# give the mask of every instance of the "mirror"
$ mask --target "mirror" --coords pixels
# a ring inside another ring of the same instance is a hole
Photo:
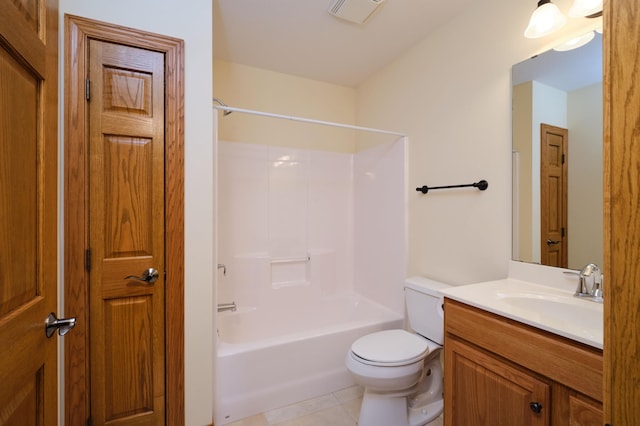
[[[603,253],[602,116],[602,39],[599,33],[588,45],[576,49],[562,52],[551,50],[513,66],[512,71],[512,136],[513,220],[512,259],[527,262],[573,269],[579,269],[591,262],[603,267]]]

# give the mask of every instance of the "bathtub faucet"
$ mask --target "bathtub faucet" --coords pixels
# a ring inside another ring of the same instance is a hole
[[[224,264],[218,264],[217,267],[217,269],[223,269],[223,276],[226,276],[226,265]]]
[[[235,303],[235,301],[234,301],[230,303],[222,303],[217,305],[217,310],[218,312],[229,311],[236,311],[237,307]]]

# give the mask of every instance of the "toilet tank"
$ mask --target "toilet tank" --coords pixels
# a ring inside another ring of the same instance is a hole
[[[412,277],[406,279],[404,288],[408,322],[411,329],[432,341],[441,345],[445,342],[443,338],[444,332],[444,323],[443,296],[440,290],[450,287],[450,285],[424,277]]]

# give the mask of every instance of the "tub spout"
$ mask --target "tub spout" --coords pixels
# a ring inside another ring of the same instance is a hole
[[[230,303],[222,303],[217,305],[217,310],[218,312],[229,311],[236,311],[237,307],[234,301]]]
[[[223,271],[223,276],[226,276],[226,265],[224,264],[218,264],[217,267],[217,269],[222,269]]]

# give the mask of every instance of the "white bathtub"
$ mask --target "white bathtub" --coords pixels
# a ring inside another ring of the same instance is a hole
[[[256,309],[239,307],[238,311],[219,313],[217,322],[218,328],[217,355],[215,372],[216,398],[214,409],[215,424],[220,425],[341,389],[354,384],[344,364],[345,357],[353,341],[365,334],[386,329],[403,327],[403,316],[380,305],[356,295],[325,297],[303,305],[287,306],[272,306]]]

